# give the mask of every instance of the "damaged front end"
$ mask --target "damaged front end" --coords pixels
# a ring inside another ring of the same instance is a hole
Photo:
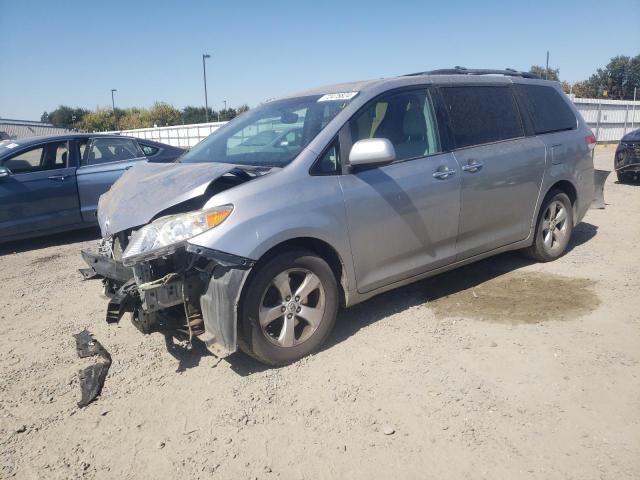
[[[106,315],[107,322],[118,323],[125,313],[131,313],[133,323],[144,333],[159,331],[180,331],[190,339],[197,335],[215,355],[223,357],[235,352],[237,341],[237,306],[242,286],[254,262],[248,259],[190,243],[191,239],[220,225],[233,213],[233,204],[208,206],[208,202],[219,193],[269,173],[269,168],[243,167],[227,164],[146,164],[134,167],[123,175],[99,201],[98,218],[103,235],[103,239],[97,252],[83,251],[82,256],[89,267],[80,271],[86,279],[96,277],[103,278],[105,295],[110,299]]]
[[[172,252],[155,258],[146,258],[127,267],[118,256],[120,241],[118,237],[110,237],[103,240],[98,252],[82,251],[82,255],[89,268],[82,273],[87,278],[99,277],[103,279],[104,293],[110,300],[107,308],[106,319],[108,323],[118,323],[126,312],[131,313],[132,322],[142,333],[177,331],[188,337],[189,341],[198,336],[217,357],[224,357],[234,352],[237,344],[237,305],[243,284],[254,262],[248,259],[186,243]]]

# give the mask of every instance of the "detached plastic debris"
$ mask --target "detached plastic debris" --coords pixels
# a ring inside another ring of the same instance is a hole
[[[89,331],[85,329],[78,334],[74,334],[76,341],[76,348],[79,358],[85,358],[95,356],[99,357],[97,363],[79,371],[81,391],[81,399],[78,403],[78,407],[85,407],[99,396],[103,386],[109,369],[112,362],[111,356],[106,350],[93,336]]]
[[[605,209],[604,192],[605,183],[610,171],[604,170],[594,169],[594,198],[590,207],[592,209]]]

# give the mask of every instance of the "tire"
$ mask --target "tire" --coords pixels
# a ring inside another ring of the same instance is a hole
[[[326,261],[309,251],[298,250],[280,254],[260,265],[250,278],[240,305],[239,347],[246,353],[263,363],[274,366],[286,365],[317,351],[327,339],[335,324],[338,306],[338,290],[335,276]]]
[[[573,230],[573,208],[569,197],[563,192],[559,190],[551,190],[545,198],[542,204],[536,224],[535,236],[533,244],[529,247],[524,249],[524,253],[529,257],[539,262],[547,262],[555,260],[563,255],[565,252]]]

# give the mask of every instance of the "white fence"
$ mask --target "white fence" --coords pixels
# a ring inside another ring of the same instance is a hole
[[[618,142],[623,135],[632,130],[640,128],[640,102],[600,99],[572,98],[573,102],[595,134],[599,142]],[[226,123],[227,122],[212,122],[208,123],[148,128],[110,132],[163,142],[171,145],[189,148],[193,146]]]
[[[107,133],[116,133],[135,137],[143,139],[155,140],[163,143],[179,147],[190,148],[225,124],[227,122],[211,122],[198,124],[182,125],[125,130],[113,132],[104,132]]]
[[[617,142],[627,133],[635,129],[640,128],[640,101],[624,101],[618,100],[596,99],[574,98],[573,100],[575,105],[596,136],[599,142]]]

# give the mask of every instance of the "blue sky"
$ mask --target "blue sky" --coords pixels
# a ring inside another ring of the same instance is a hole
[[[527,2],[509,1],[441,1],[437,2],[367,1],[173,1],[36,1],[0,0],[0,118],[38,119],[44,110],[52,110],[61,104],[91,108],[111,105],[110,88],[116,88],[116,107],[149,106],[155,101],[166,101],[178,107],[204,104],[201,55],[210,52],[207,68],[210,107],[221,108],[224,99],[231,107],[246,103],[253,106],[268,98],[328,83],[396,75],[422,70],[454,66],[528,69],[533,63],[544,64],[546,49],[551,51],[550,65],[560,69],[561,78],[571,81],[584,79],[617,54],[640,55],[640,0],[579,1],[565,0]]]

